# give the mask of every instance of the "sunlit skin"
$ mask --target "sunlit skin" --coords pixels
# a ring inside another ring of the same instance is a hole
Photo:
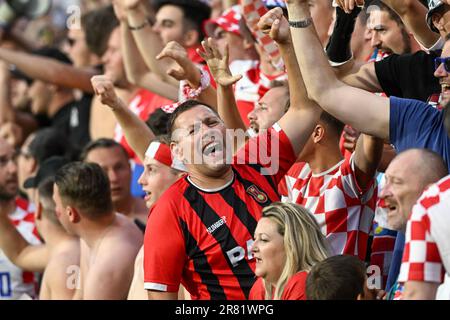
[[[104,66],[105,74],[113,81],[114,85],[120,88],[124,88],[127,86],[128,82],[127,82],[121,49],[121,45],[120,28],[116,28],[112,32],[108,42],[107,50],[102,57],[102,62]]]
[[[450,77],[449,73],[445,70],[445,68],[443,64],[441,64],[436,70],[434,74],[434,76],[438,78],[441,86],[442,98],[441,105],[444,106],[450,101]],[[450,57],[450,41],[447,41],[444,46],[441,56],[442,57]]]
[[[283,87],[277,87],[269,90],[260,100],[255,106],[253,110],[248,114],[248,118],[250,121],[250,128],[257,132],[262,129],[268,129],[275,123],[284,115],[288,98],[289,98],[287,89]]]
[[[175,174],[171,168],[167,166],[152,158],[146,157],[144,161],[144,170],[138,181],[138,183],[142,186],[143,190],[146,194],[144,199],[147,207],[151,208],[154,204],[161,196],[175,181],[179,179],[179,175]]]
[[[405,231],[407,221],[417,200],[424,190],[423,179],[419,174],[412,174],[412,172],[419,172],[420,170],[414,163],[415,161],[413,155],[411,154],[401,154],[392,160],[385,173],[386,184],[379,195],[381,199],[384,199],[388,212],[387,218],[389,226],[394,230]]]
[[[176,129],[171,139],[177,144],[172,143],[171,147],[175,149],[174,152],[177,156],[187,167],[189,172],[191,172],[190,168],[204,175],[212,177],[220,176],[231,170],[230,165],[226,164],[226,128],[219,116],[207,107],[199,105],[179,115],[175,122]]]
[[[113,147],[111,148],[98,148],[89,152],[86,158],[86,162],[90,162],[99,164],[108,176],[110,182],[112,202],[116,208],[116,204],[122,204],[122,202],[127,201],[131,198],[130,188],[131,174],[131,168],[128,159],[122,150],[118,147]]]
[[[179,7],[172,5],[163,5],[158,11],[156,15],[156,21],[153,27],[153,31],[159,35],[161,39],[164,46],[173,41],[183,44],[184,38],[184,34],[183,11]]]
[[[286,261],[286,256],[283,237],[278,231],[276,223],[269,218],[261,218],[258,223],[255,231],[254,242],[252,248],[252,252],[256,262],[255,275],[264,279],[273,285],[275,285],[280,277]]]
[[[370,14],[367,27],[371,32],[371,44],[373,48],[376,48],[387,54],[397,53],[398,54],[409,53],[411,48],[407,41],[409,41],[409,37],[401,27],[394,20],[390,19],[388,12],[380,10],[372,10]]]

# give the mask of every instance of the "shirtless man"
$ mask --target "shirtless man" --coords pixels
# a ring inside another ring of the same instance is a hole
[[[91,142],[85,148],[81,155],[81,159],[86,162],[96,163],[100,165],[109,178],[114,211],[122,214],[132,219],[136,219],[145,224],[147,220],[148,210],[143,199],[137,197],[133,197],[130,190],[131,174],[131,170],[128,153],[120,144],[111,139],[102,138]]]
[[[110,184],[106,175],[99,165],[91,163],[74,162],[63,167],[56,173],[53,197],[56,204],[56,214],[59,220],[68,233],[80,237],[80,276],[78,284],[80,288],[74,299],[100,300],[113,299],[126,299],[132,279],[134,262],[137,253],[143,242],[143,235],[137,227],[125,217],[114,212],[111,197]]]

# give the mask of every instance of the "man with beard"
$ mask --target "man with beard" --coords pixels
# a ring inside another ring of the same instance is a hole
[[[34,208],[25,200],[18,196],[18,181],[16,159],[16,155],[14,149],[4,140],[0,138],[0,215],[7,218],[17,229],[26,240],[32,244],[40,244],[40,242],[34,222]],[[17,299],[25,295],[32,297],[36,297],[36,290],[37,280],[32,272],[25,272],[13,264],[0,249],[0,300],[5,299]]]

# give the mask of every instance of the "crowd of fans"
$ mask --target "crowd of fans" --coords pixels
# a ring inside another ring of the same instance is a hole
[[[17,13],[16,19],[2,26],[0,48],[0,299],[126,299],[375,300],[450,299],[450,114],[446,108],[450,101],[450,0],[69,0],[54,2],[48,13],[31,21]]]

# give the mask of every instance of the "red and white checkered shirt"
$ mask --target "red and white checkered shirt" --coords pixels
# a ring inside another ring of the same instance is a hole
[[[450,214],[449,210],[450,204],[450,177],[449,175],[427,189],[419,199],[413,208],[412,213],[407,225],[405,246],[402,264],[400,269],[399,282],[416,281],[439,283],[444,281],[445,270],[450,271]]]
[[[235,84],[234,91],[236,101],[242,119],[246,126],[249,126],[249,120],[247,116],[253,109],[255,105],[265,94],[271,88],[271,82],[275,80],[279,81],[283,81],[287,80],[287,76],[285,72],[272,76],[266,75],[261,69],[261,65],[260,61],[254,60],[236,60],[230,63],[230,70],[233,75],[241,74],[243,77]]]
[[[33,298],[37,298],[37,276],[32,272],[24,271],[13,264],[4,254],[0,249],[0,300],[18,299],[22,297],[22,295],[27,295]],[[16,202],[16,209],[9,217],[12,223],[27,242],[33,245],[41,244],[34,221],[34,206],[23,199],[17,197]]]
[[[357,256],[363,261],[366,257],[369,235],[372,229],[377,192],[375,179],[371,182],[366,190],[361,190],[357,183],[354,165],[354,155],[350,159],[343,160],[327,171],[319,174],[313,174],[308,164],[304,163],[297,163],[292,166],[285,178],[285,186],[280,185],[280,191],[283,202],[294,202],[302,205],[313,213],[323,233],[329,241],[333,254],[347,254]]]

